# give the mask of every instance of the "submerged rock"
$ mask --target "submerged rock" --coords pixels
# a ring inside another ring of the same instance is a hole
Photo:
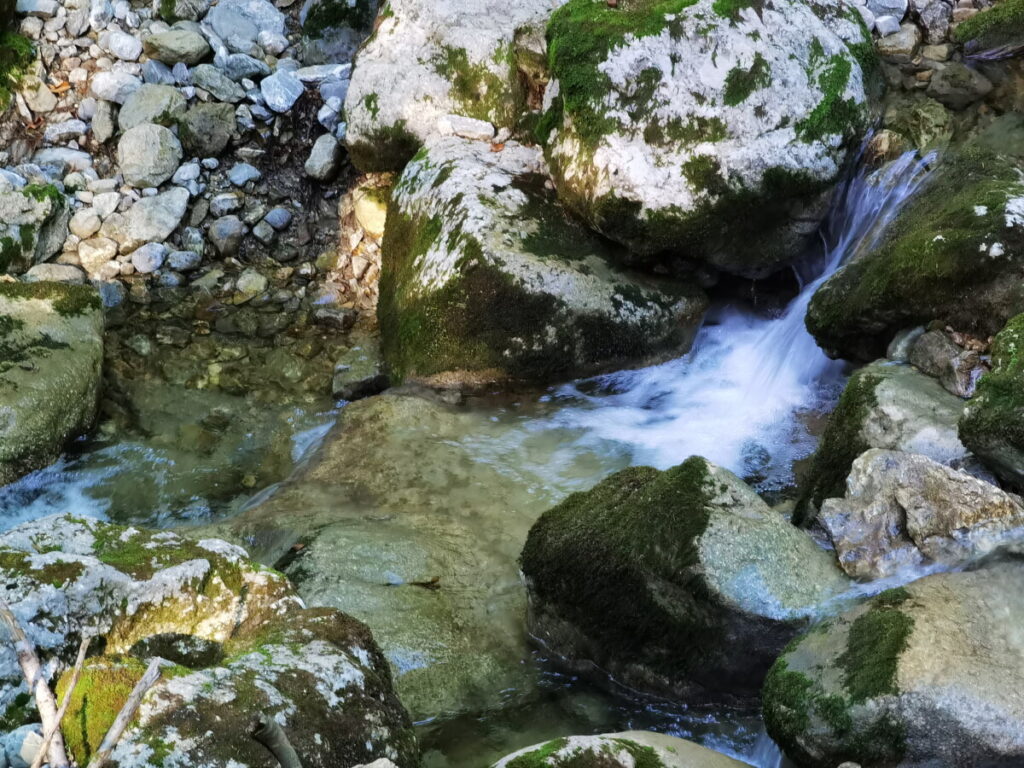
[[[98,294],[92,287],[44,282],[27,283],[0,283],[0,486],[57,459],[67,443],[80,436],[91,427],[97,409],[103,354],[103,312]]]
[[[705,296],[695,287],[631,275],[614,266],[616,259],[605,245],[566,217],[544,186],[544,166],[540,151],[509,142],[501,152],[492,152],[488,144],[445,137],[429,144],[407,167],[392,192],[383,247],[383,267],[378,309],[385,357],[393,376],[456,384],[500,380],[550,381],[620,367],[665,353],[680,354],[690,346],[706,305]]]
[[[160,681],[145,695],[138,715],[122,737],[110,759],[113,765],[161,766],[169,753],[191,766],[272,765],[270,755],[247,732],[256,714],[275,716],[306,766],[350,765],[386,756],[405,768],[417,765],[417,751],[407,715],[393,694],[388,670],[366,626],[334,610],[306,610],[284,577],[250,562],[241,548],[214,539],[191,540],[169,532],[149,532],[66,515],[43,518],[0,535],[0,572],[7,587],[5,597],[43,658],[48,675],[56,676],[73,659],[82,633],[98,637],[68,711],[64,733],[69,749],[80,765],[87,762],[152,655],[167,659]],[[0,709],[5,719],[24,717],[24,688],[13,647],[0,648]],[[61,696],[69,673],[65,672],[56,689]]]
[[[826,498],[840,498],[844,495],[846,480],[855,459],[870,448],[893,450],[924,455],[943,464],[950,464],[966,457],[968,452],[957,436],[957,424],[962,411],[962,401],[944,390],[938,382],[909,366],[886,361],[878,361],[853,373],[829,420],[815,455],[794,514],[794,523],[807,526],[814,520],[821,504]]]
[[[831,610],[828,605],[850,584],[828,554],[771,508],[739,478],[699,457],[664,472],[645,467],[623,470],[584,493],[577,493],[544,514],[531,530],[520,560],[530,596],[532,634],[576,669],[600,669],[631,688],[680,697],[696,685],[713,694],[752,695],[783,646],[810,621]]]
[[[573,736],[557,739],[520,750],[498,761],[492,768],[517,768],[528,765],[538,768],[556,768],[569,765],[599,765],[603,768],[636,768],[641,765],[656,768],[741,768],[747,764],[691,742],[658,733],[642,731],[629,731],[595,736]]]
[[[1018,561],[977,571],[929,576],[906,587],[885,592],[865,604],[817,626],[786,650],[770,671],[761,694],[767,731],[800,766],[834,766],[848,759],[867,766],[1015,765],[1024,760],[1024,702],[1019,694],[1024,681],[1024,635],[1020,630],[1020,618],[1024,613],[1024,567]]]
[[[824,500],[818,519],[832,541],[841,567],[853,578],[868,580],[882,578],[925,565],[961,566],[1024,538],[1024,506],[1019,498],[991,484],[917,454],[871,449],[862,454],[853,464],[845,498]]]
[[[867,125],[866,95],[859,57],[872,55],[867,33],[854,10],[829,16],[828,6],[793,0],[774,0],[756,5],[709,0],[656,4],[631,1],[615,5],[587,0],[571,0],[553,14],[548,30],[551,77],[538,134],[546,149],[560,198],[599,231],[650,257],[666,250],[749,277],[767,274],[793,259],[816,232],[847,154]]]
[[[876,247],[857,254],[818,289],[808,308],[807,327],[823,347],[841,357],[868,360],[880,354],[898,329],[937,320],[958,330],[984,336],[996,332],[1011,317],[1024,310],[1024,186],[1019,160],[969,148],[944,160],[923,189],[910,199]]]
[[[345,103],[348,144],[353,163],[363,171],[400,170],[426,140],[439,133],[438,121],[451,113],[484,120],[500,128],[514,129],[528,99],[519,77],[517,60],[523,47],[519,42],[543,26],[555,5],[551,0],[523,0],[512,4],[498,0],[464,0],[458,3],[438,3],[431,0],[391,0],[379,18],[374,32],[358,53]]]

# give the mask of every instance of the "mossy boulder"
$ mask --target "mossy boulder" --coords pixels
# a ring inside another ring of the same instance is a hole
[[[897,330],[937,320],[958,330],[984,336],[997,332],[1009,318],[1024,310],[1024,166],[1019,158],[999,156],[973,146],[943,159],[922,189],[906,203],[877,246],[857,254],[818,289],[810,303],[805,324],[821,346],[838,356],[868,361],[880,355]]]
[[[0,115],[7,110],[20,83],[35,59],[35,50],[31,40],[13,31],[16,0],[0,0]]]
[[[248,735],[249,727],[258,714],[276,716],[306,766],[331,766],[364,763],[386,756],[405,768],[417,765],[417,751],[407,714],[393,694],[388,669],[366,626],[334,610],[306,610],[285,577],[251,562],[243,549],[215,539],[191,539],[169,532],[146,531],[63,514],[18,526],[0,537],[0,573],[7,587],[5,598],[22,623],[61,693],[67,683],[68,669],[83,633],[97,638],[66,719],[65,735],[76,761],[85,765],[152,655],[167,654],[161,680],[146,694],[138,715],[120,741],[111,761],[114,766],[160,766],[171,755],[189,765],[274,767],[274,759]],[[33,718],[12,647],[0,650],[0,718],[13,727]]]
[[[537,136],[544,142],[560,198],[598,230],[647,258],[665,251],[749,277],[767,274],[796,257],[823,219],[832,186],[866,126],[868,113],[861,61],[872,55],[869,36],[853,10],[837,15],[800,0],[622,0],[613,7],[602,0],[571,0],[553,14],[547,30],[551,82]]]
[[[849,584],[832,557],[765,503],[737,477],[697,456],[664,472],[646,467],[631,468],[613,475],[588,492],[577,493],[544,514],[531,530],[520,560],[530,596],[532,635],[578,670],[598,668],[632,688],[681,698],[698,686],[710,694],[743,696],[753,694],[782,647],[811,621],[830,610],[830,604]]]
[[[991,371],[981,378],[974,397],[968,402],[959,424],[959,435],[964,444],[999,475],[1019,488],[1024,487],[1024,315],[1018,315],[996,336],[991,349]]]
[[[957,436],[957,424],[963,408],[961,400],[943,389],[939,382],[908,365],[880,360],[857,371],[851,376],[827,424],[803,485],[794,515],[794,522],[802,526],[813,522],[823,501],[829,498],[842,498],[845,494],[847,477],[855,459],[871,447],[920,454],[944,464],[949,464],[964,458],[968,452]]]
[[[376,0],[306,0],[302,7],[299,18],[303,34],[303,60],[306,64],[343,62],[350,61],[361,43],[372,31],[380,2]]]
[[[427,139],[438,134],[438,121],[450,113],[487,121],[498,127],[514,129],[527,107],[528,93],[519,76],[520,41],[532,29],[542,28],[552,10],[551,0],[522,0],[513,4],[499,0],[463,0],[458,3],[439,3],[432,0],[389,0],[378,15],[375,31],[357,54],[345,106],[349,152],[353,163],[363,171],[399,171]]]
[[[899,134],[906,142],[907,148],[915,148],[923,152],[945,148],[952,137],[954,129],[953,114],[939,102],[919,92],[909,93],[902,91],[895,91],[888,95],[885,106],[883,122],[885,128]]]
[[[764,720],[769,734],[800,767],[829,768],[850,760],[869,768],[936,765],[1011,766],[1024,760],[1024,704],[1019,693],[1024,680],[1024,636],[1020,631],[1020,618],[1024,610],[1024,567],[1018,561],[977,571],[929,576],[906,587],[888,591],[834,619],[819,624],[785,650],[769,672],[762,693]]]
[[[640,731],[629,731],[592,736],[573,736],[556,739],[520,750],[495,763],[494,768],[741,768],[747,764],[688,741],[659,733]]]
[[[68,233],[68,223],[70,219],[70,209],[63,193],[53,184],[26,183],[19,186],[12,182],[11,175],[0,176],[0,273],[20,273],[52,256],[61,248]]]
[[[93,287],[49,282],[23,283],[0,283],[0,485],[8,483],[57,459],[67,443],[82,435],[91,427],[97,408],[101,379],[104,319],[99,295]]]
[[[393,379],[418,379],[436,383],[469,384],[499,380],[547,382],[619,367],[666,354],[677,355],[689,349],[707,303],[698,288],[631,274],[617,267],[614,251],[569,219],[545,188],[541,151],[511,142],[496,153],[485,143],[445,137],[426,146],[407,167],[393,189],[384,238],[378,315],[382,334],[382,349]]]
[[[976,52],[1021,44],[1024,40],[1024,0],[1000,0],[981,12],[957,25],[953,33],[953,40],[964,45],[967,51]]]

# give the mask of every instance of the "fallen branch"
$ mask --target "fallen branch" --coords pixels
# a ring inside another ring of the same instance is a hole
[[[274,718],[266,714],[261,714],[257,718],[251,731],[252,737],[268,749],[283,768],[302,768],[299,758],[283,730]]]
[[[146,693],[159,679],[162,660],[158,657],[151,660],[145,673],[135,686],[102,741],[99,748],[88,764],[87,768],[101,768],[107,760],[120,739],[123,733],[134,717]]]
[[[46,731],[42,742],[30,768],[41,768],[52,740],[60,730],[60,726],[69,706],[73,692],[77,684],[83,668],[91,637],[83,635],[69,683],[56,714],[55,721],[52,727]]]
[[[34,696],[37,708],[41,718],[44,732],[53,731],[47,757],[51,768],[70,768],[64,741],[59,731],[56,700],[43,675],[42,668],[33,646],[6,602],[0,599],[0,618],[8,626],[15,648],[19,665],[25,678],[30,695]]]

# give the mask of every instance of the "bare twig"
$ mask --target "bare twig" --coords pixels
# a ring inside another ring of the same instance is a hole
[[[50,744],[55,735],[59,732],[60,726],[69,706],[73,692],[77,684],[83,668],[91,637],[83,634],[76,660],[70,680],[57,712],[52,728],[47,730],[35,758],[30,768],[41,768],[44,761]]]
[[[264,713],[258,716],[251,731],[251,735],[271,752],[282,768],[302,768],[299,758],[283,730],[274,718]]]
[[[30,695],[33,695],[42,721],[44,732],[54,731],[48,750],[48,760],[51,768],[68,768],[69,764],[65,745],[57,724],[57,707],[55,698],[42,673],[42,668],[33,646],[6,602],[0,599],[0,619],[8,626],[15,648],[19,665],[27,683]]]
[[[159,678],[162,659],[158,657],[152,659],[145,673],[135,686],[102,741],[99,748],[88,764],[87,768],[101,768],[108,758],[120,739],[123,733],[134,717],[146,693],[156,682]]]

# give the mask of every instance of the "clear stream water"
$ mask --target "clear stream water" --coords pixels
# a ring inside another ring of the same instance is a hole
[[[805,311],[816,288],[859,248],[871,244],[923,181],[934,158],[919,159],[909,153],[873,175],[862,170],[844,186],[821,233],[821,247],[795,268],[802,290],[782,312],[769,315],[739,304],[718,304],[710,311],[690,353],[664,364],[566,384],[535,398],[474,397],[466,407],[472,415],[460,433],[442,438],[509,479],[525,501],[514,521],[500,504],[472,518],[483,542],[499,528],[507,540],[494,554],[507,577],[529,524],[543,508],[572,491],[588,488],[612,472],[635,463],[667,468],[697,453],[750,479],[767,492],[792,485],[794,463],[812,452],[815,442],[807,423],[835,399],[844,378],[844,364],[827,359],[804,328]],[[245,479],[272,459],[287,473],[324,435],[339,413],[333,403],[310,408],[280,408],[269,414],[242,406],[231,436],[219,453],[200,455],[159,436],[176,431],[173,413],[154,425],[152,438],[93,438],[61,461],[0,490],[0,528],[63,510],[163,528],[209,522],[234,514],[246,501],[247,494],[224,495],[215,480],[227,471]],[[663,703],[617,695],[562,674],[535,652],[528,662],[536,670],[538,695],[528,704],[516,705],[482,717],[464,717],[423,726],[427,768],[475,768],[514,749],[562,734],[645,728],[690,738],[764,768],[782,765],[779,751],[763,733],[758,712]]]

